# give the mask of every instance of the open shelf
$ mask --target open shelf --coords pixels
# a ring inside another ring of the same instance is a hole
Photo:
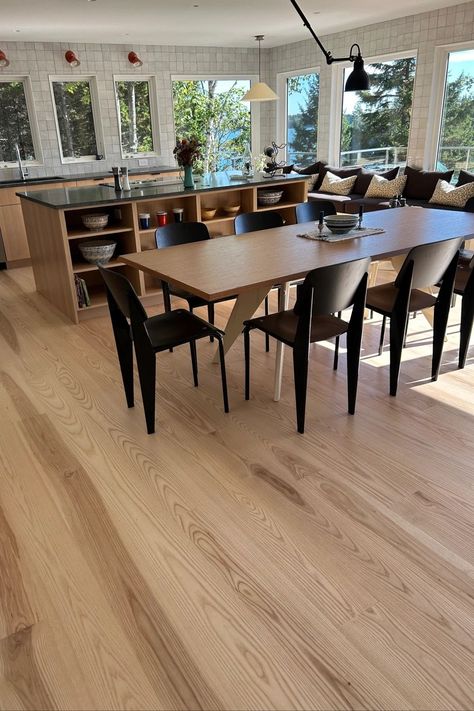
[[[233,222],[236,216],[241,213],[239,212],[234,215],[230,216],[215,217],[211,219],[206,220],[202,219],[203,223],[208,224],[218,223],[225,222]]]
[[[93,271],[97,270],[97,265],[84,261],[73,261],[73,273],[80,273]],[[112,259],[103,266],[110,267],[125,266],[124,262],[119,259]]]
[[[118,226],[114,227],[107,227],[101,230],[94,231],[82,229],[68,230],[68,238],[69,240],[87,237],[100,237],[109,235],[130,232],[134,231],[132,227],[122,227]]]
[[[277,211],[280,209],[296,207],[295,206],[300,203],[292,202],[279,202],[272,205],[264,206],[258,205],[258,211]]]

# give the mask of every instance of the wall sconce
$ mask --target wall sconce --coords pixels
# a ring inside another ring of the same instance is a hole
[[[68,63],[69,63],[71,67],[77,67],[80,65],[80,61],[72,50],[68,50],[65,54],[65,58]]]
[[[143,62],[142,61],[134,51],[130,51],[128,55],[128,60],[133,66],[137,68],[142,66]]]
[[[1,50],[0,51],[0,68],[8,67],[10,63],[5,53]]]

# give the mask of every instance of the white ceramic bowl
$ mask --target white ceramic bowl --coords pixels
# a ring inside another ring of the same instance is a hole
[[[92,213],[88,214],[85,214],[81,216],[82,221],[84,226],[88,229],[92,231],[99,231],[103,229],[107,226],[109,217],[108,213]]]
[[[257,198],[258,204],[263,206],[276,204],[280,201],[283,194],[283,190],[258,190],[257,194]]]
[[[115,240],[98,239],[92,241],[80,242],[78,246],[82,255],[87,262],[97,265],[103,265],[110,261],[114,253],[117,243]]]

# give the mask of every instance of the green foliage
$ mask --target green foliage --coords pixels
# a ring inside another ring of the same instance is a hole
[[[309,162],[312,158],[316,159],[317,149],[317,126],[319,102],[319,76],[315,74],[306,74],[288,78],[287,88],[289,100],[292,93],[297,93],[303,95],[303,101],[299,102],[297,113],[288,115],[287,124],[288,137],[287,142],[287,151],[292,161],[295,157],[300,160],[298,156],[300,152],[302,162]]]
[[[2,82],[0,84],[0,162],[15,162],[17,159],[15,151],[15,144],[18,143],[22,159],[29,160],[35,160],[34,149],[23,82],[19,81]]]
[[[241,101],[245,91],[234,82],[227,92],[218,92],[218,80],[202,80],[198,81],[173,81],[174,114],[176,137],[181,138],[195,137],[201,145],[202,158],[196,165],[196,171],[213,172],[224,167],[227,159],[233,155],[242,155],[251,139],[250,110]]]
[[[124,155],[130,154],[149,153],[154,151],[153,141],[149,89],[149,84],[147,80],[137,81],[117,81],[115,85],[120,121],[122,151]]]
[[[88,80],[76,80],[78,81],[53,82],[53,92],[55,100],[63,157],[68,158],[75,158],[97,154],[97,149],[93,116],[90,84]]]
[[[440,161],[449,168],[466,167],[466,150],[448,147],[467,146],[473,147],[471,154],[471,160],[468,167],[474,166],[474,77],[467,76],[463,71],[455,80],[449,78],[446,86],[443,118],[440,139]]]

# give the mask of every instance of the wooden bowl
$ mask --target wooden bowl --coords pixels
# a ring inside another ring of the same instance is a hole
[[[222,208],[225,214],[229,216],[234,216],[238,213],[240,209],[240,205],[227,205],[229,206],[225,206]]]
[[[201,216],[203,220],[208,220],[213,219],[217,211],[217,208],[213,208],[209,207],[210,208],[201,207]]]

